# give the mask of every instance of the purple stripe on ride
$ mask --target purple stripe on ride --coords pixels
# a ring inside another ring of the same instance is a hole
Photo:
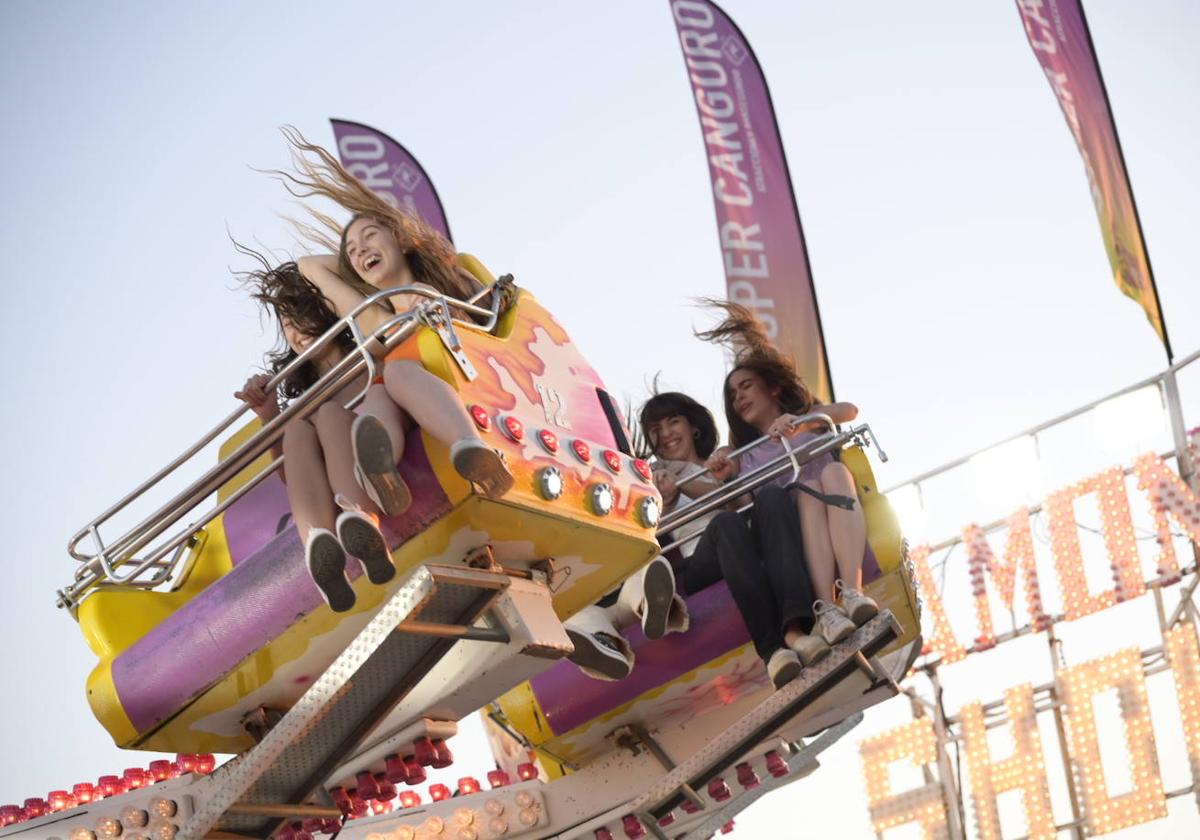
[[[635,666],[629,677],[617,682],[604,682],[586,676],[571,662],[563,660],[531,680],[532,688],[550,728],[556,735],[565,733],[750,641],[747,629],[724,581],[720,581],[686,599],[692,625],[687,633],[670,634],[656,641],[648,641],[637,624],[622,630],[636,654]]]
[[[305,567],[303,549],[293,524],[142,637],[112,662],[112,674],[117,694],[130,721],[141,734],[176,713],[254,653],[325,603]],[[383,520],[383,532],[393,548],[424,530],[449,509],[449,502],[428,463],[419,431],[408,434],[406,450],[399,466],[413,493],[413,506],[401,517]],[[361,565],[351,560],[347,567],[352,580],[362,574]],[[322,672],[329,662],[313,662],[313,671]],[[248,494],[239,504],[253,498]]]

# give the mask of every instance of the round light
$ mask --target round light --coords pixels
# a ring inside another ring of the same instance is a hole
[[[621,459],[619,454],[611,450],[604,450],[602,454],[603,460],[610,471],[617,475],[621,470]]]
[[[487,412],[484,408],[478,405],[470,405],[468,410],[474,422],[481,431],[488,431],[491,426],[491,422]]]
[[[505,809],[504,802],[496,798],[491,798],[484,804],[484,810],[488,815],[493,817],[501,815]]]
[[[524,437],[524,427],[520,420],[510,415],[505,415],[500,418],[500,425],[506,436],[516,442],[521,442]]]
[[[475,820],[475,815],[473,811],[467,808],[459,808],[454,813],[454,821],[460,825],[469,825]]]
[[[634,470],[645,482],[651,482],[653,477],[651,467],[645,460],[639,459],[632,459],[631,464]]]
[[[594,513],[600,516],[606,516],[612,511],[614,503],[614,494],[611,486],[605,483],[598,483],[591,486],[589,493],[589,497],[592,509]]]
[[[430,816],[425,822],[423,827],[425,831],[431,834],[441,834],[444,830],[444,821],[440,817],[436,816]]]
[[[541,495],[548,500],[554,500],[560,497],[564,489],[564,482],[561,471],[557,467],[548,466],[541,468],[538,472],[538,488]]]
[[[640,520],[645,527],[653,528],[657,525],[660,517],[660,511],[658,501],[653,497],[646,497],[639,502],[638,507],[638,512]]]
[[[416,831],[411,825],[400,825],[393,831],[392,836],[397,840],[413,840],[416,836]]]
[[[104,816],[99,818],[95,824],[95,831],[99,838],[114,838],[119,836],[122,832],[122,825],[116,818]]]
[[[146,811],[135,807],[126,807],[121,812],[121,821],[126,828],[141,828],[147,825],[149,821],[149,816]]]
[[[531,808],[525,808],[520,811],[518,817],[519,821],[523,826],[530,827],[535,826],[539,818],[537,812]]]
[[[458,840],[477,840],[478,836],[478,832],[472,827],[467,826],[459,829],[457,835]]]
[[[150,802],[150,810],[153,815],[157,817],[166,818],[174,817],[177,812],[177,805],[175,801],[164,798],[156,798]]]
[[[149,829],[150,836],[156,840],[174,840],[178,829],[174,824],[165,820],[156,820],[151,825]]]
[[[77,827],[72,829],[68,835],[68,840],[96,840],[96,836],[94,832],[84,827]]]
[[[507,821],[501,817],[495,817],[489,821],[488,826],[489,831],[496,836],[506,835],[509,829],[509,825]]]
[[[579,461],[585,464],[590,463],[591,459],[591,453],[590,448],[586,442],[578,439],[571,440],[571,448],[574,454]]]
[[[545,450],[551,454],[556,454],[559,449],[559,442],[557,437],[553,432],[543,429],[538,431],[537,436],[539,441]]]
[[[519,791],[515,798],[516,804],[521,808],[527,808],[534,804],[535,800],[533,795],[528,791]]]

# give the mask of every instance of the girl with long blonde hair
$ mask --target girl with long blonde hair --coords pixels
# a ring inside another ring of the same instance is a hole
[[[320,225],[337,239],[337,254],[302,257],[297,261],[300,270],[344,317],[377,291],[415,285],[461,301],[473,296],[481,287],[458,263],[452,244],[417,217],[390,205],[348,173],[328,151],[306,141],[296,129],[283,129],[292,149],[294,172],[274,172],[297,198],[321,197],[332,201],[353,214],[344,228],[325,214],[309,209]],[[398,515],[411,504],[411,493],[396,467],[403,453],[406,431],[414,423],[448,446],[454,469],[489,497],[502,497],[514,482],[500,455],[484,443],[451,385],[410,360],[386,363],[381,379],[367,391],[361,415],[344,429],[352,445],[358,478],[367,497],[387,515]],[[358,314],[357,322],[369,333],[386,324],[396,314],[424,300],[417,294],[396,294]],[[334,240],[309,224],[302,227],[311,237],[331,247]]]

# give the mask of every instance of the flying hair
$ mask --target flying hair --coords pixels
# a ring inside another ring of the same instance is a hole
[[[293,225],[304,238],[338,254],[340,277],[367,297],[378,290],[360,277],[346,257],[345,232],[354,221],[365,216],[383,225],[397,238],[415,279],[445,294],[462,299],[469,298],[479,288],[474,279],[458,266],[456,253],[451,242],[412,213],[394,207],[351,175],[333,155],[322,147],[311,143],[294,126],[284,126],[281,130],[290,147],[292,170],[268,170],[297,199],[325,198],[350,212],[352,218],[343,226],[330,216],[304,204],[315,223],[292,221]]]
[[[782,412],[804,414],[811,410],[816,401],[800,377],[794,362],[776,348],[770,339],[766,328],[747,307],[728,301],[702,297],[699,301],[702,305],[725,312],[725,318],[709,330],[696,331],[697,338],[724,346],[733,353],[734,362],[723,386],[725,412],[730,431],[730,443],[737,448],[760,438],[761,432],[739,417],[733,409],[733,394],[729,384],[730,377],[739,370],[749,371],[760,377],[777,402]]]

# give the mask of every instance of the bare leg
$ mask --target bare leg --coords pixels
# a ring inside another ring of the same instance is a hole
[[[330,501],[332,507],[333,493],[341,494],[351,503],[373,514],[378,514],[378,509],[355,478],[353,453],[351,443],[351,427],[355,418],[355,414],[332,400],[321,405],[316,412],[313,424],[323,450],[327,480],[326,487],[331,490]]]
[[[794,495],[798,500],[803,546],[816,598],[832,602],[834,598],[835,558],[830,536],[826,505],[821,501],[805,493],[794,491]]]
[[[857,499],[854,478],[845,465],[839,462],[828,464],[822,471],[820,477],[821,491],[829,495],[839,495],[856,499],[854,510],[848,510],[834,506],[821,506],[826,508],[829,535],[838,575],[845,585],[861,591],[862,583],[862,565],[866,547],[866,526],[861,504]]]
[[[408,413],[421,428],[446,445],[468,438],[479,438],[476,428],[453,388],[448,383],[412,361],[394,361],[387,364],[384,370],[384,387],[392,402]]]
[[[412,421],[390,396],[385,386],[381,384],[373,384],[368,390],[363,401],[364,412],[378,418],[387,432],[396,462],[400,461],[404,452],[406,430],[412,426]]]
[[[450,448],[450,454],[455,470],[490,498],[500,498],[513,486],[514,478],[499,455],[482,441],[474,424],[453,388],[443,380],[412,361],[396,361],[387,364],[384,371],[384,382],[389,396],[425,431]]]
[[[302,543],[306,543],[311,527],[333,530],[337,512],[329,482],[317,431],[308,420],[299,420],[288,425],[283,438],[283,450],[286,461],[286,489],[292,512]]]

